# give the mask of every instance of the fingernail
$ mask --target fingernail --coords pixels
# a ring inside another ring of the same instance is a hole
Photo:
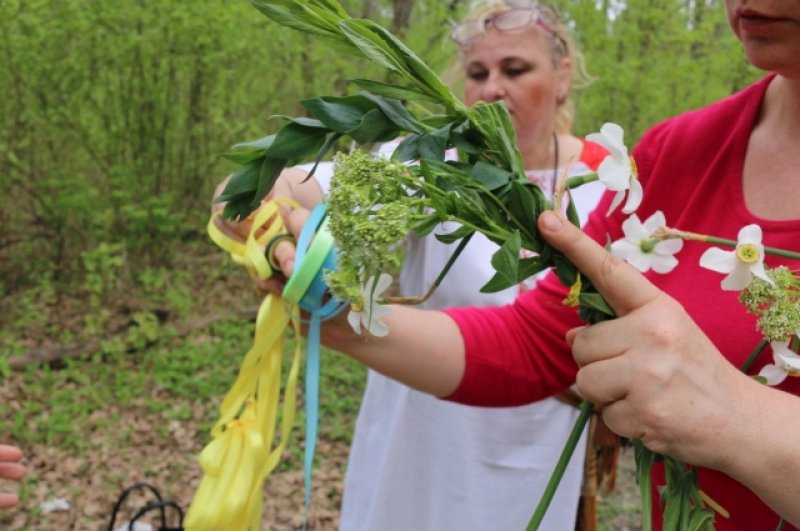
[[[544,228],[553,231],[557,231],[562,229],[564,225],[563,220],[552,211],[545,211],[541,216],[541,222]]]

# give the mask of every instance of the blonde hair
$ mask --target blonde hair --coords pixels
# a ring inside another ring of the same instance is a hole
[[[587,87],[593,80],[586,70],[585,59],[572,38],[567,28],[554,8],[537,0],[479,0],[463,20],[483,20],[514,9],[533,9],[537,11],[549,31],[541,31],[550,46],[553,66],[557,66],[558,62],[564,58],[571,58],[571,78],[570,89],[563,99],[557,103],[555,122],[556,133],[570,133],[575,118],[574,103],[571,96],[572,88],[578,89]],[[451,66],[446,76],[452,80],[456,72],[463,76],[464,59],[468,46],[457,44],[460,50],[457,60]]]

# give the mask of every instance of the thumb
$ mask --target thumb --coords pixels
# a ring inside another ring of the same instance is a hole
[[[557,215],[552,211],[546,211],[538,218],[538,225],[542,235],[552,246],[562,252],[594,285],[619,316],[625,315],[655,299],[661,292],[640,273],[628,264],[609,253],[581,230]]]

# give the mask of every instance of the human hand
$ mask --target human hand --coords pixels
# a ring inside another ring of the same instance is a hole
[[[640,439],[649,449],[693,464],[721,468],[737,446],[724,437],[735,437],[736,427],[749,424],[757,415],[750,404],[755,389],[763,387],[744,375],[728,362],[676,301],[653,285],[635,269],[607,252],[577,228],[550,212],[542,215],[539,220],[540,233],[555,247],[563,252],[593,283],[616,312],[616,319],[572,330],[566,336],[580,369],[576,381],[581,395],[601,408],[606,425],[621,435]]]
[[[294,232],[295,236],[308,214],[308,209],[322,201],[322,191],[318,183],[313,179],[308,179],[308,173],[298,168],[290,168],[283,171],[276,180],[268,195],[262,200],[262,204],[271,200],[277,200],[281,217],[287,221],[297,219],[294,225],[298,227]],[[266,279],[255,279],[255,288],[262,296],[268,293],[280,294],[286,283],[286,278],[293,270],[293,240],[285,238],[286,232],[282,232],[279,237],[274,238],[265,244],[264,251],[269,253],[268,258],[273,266],[273,275]],[[238,220],[225,219],[220,215],[225,207],[225,202],[215,201],[222,193],[230,180],[230,176],[216,186],[211,205],[214,225],[223,235],[235,241],[244,242],[252,231],[253,214],[246,219]],[[268,229],[276,218],[268,218],[261,227],[257,227],[255,235],[258,238]],[[279,255],[285,257],[281,262],[275,261],[277,248]]]
[[[18,462],[24,455],[21,449],[14,446],[0,444],[0,479],[14,480],[16,481],[20,480],[26,475],[27,471],[26,467]],[[13,507],[18,504],[19,498],[17,493],[0,493],[0,509],[4,509]]]

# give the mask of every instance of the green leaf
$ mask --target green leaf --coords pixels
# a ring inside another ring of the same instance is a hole
[[[375,142],[384,142],[390,140],[399,134],[397,127],[378,109],[372,109],[363,115],[361,122],[358,127],[348,132],[349,136],[358,143],[363,144]]]
[[[536,227],[537,219],[539,213],[535,198],[535,194],[539,189],[534,185],[530,186],[522,183],[517,180],[511,180],[509,189],[507,206],[514,219],[518,220],[522,230],[524,230],[529,241],[534,242],[538,242]],[[532,251],[539,252],[541,247],[537,245]]]
[[[637,483],[639,483],[642,512],[643,531],[651,531],[652,513],[651,478],[651,470],[654,462],[655,454],[644,446],[640,439],[633,439],[634,453],[634,457],[636,465],[636,473]]]
[[[319,120],[311,118],[305,117],[293,117],[285,115],[273,115],[269,117],[269,119],[278,118],[282,119],[307,127],[325,129],[330,129],[328,126]]]
[[[239,143],[235,144],[232,148],[234,150],[243,150],[247,149],[258,150],[264,150],[270,147],[274,140],[275,136],[276,135],[272,134],[261,138],[257,140]]]
[[[295,9],[291,9],[297,4],[294,2],[282,2],[278,0],[272,0],[268,3],[262,2],[255,0],[249,2],[260,12],[279,24],[299,31],[304,33],[308,33],[320,36],[331,36],[332,33],[312,23]],[[284,7],[278,7],[281,3]]]
[[[220,154],[221,157],[225,159],[235,163],[239,165],[243,165],[252,160],[259,158],[263,156],[263,150],[249,150],[251,151],[233,152],[233,151]]]
[[[420,157],[424,159],[439,161],[444,161],[445,156],[445,152],[448,146],[449,130],[449,126],[421,135],[417,145]]]
[[[580,219],[576,208],[575,203],[572,199],[571,193],[567,189],[566,193],[569,200],[567,206],[566,212],[567,218],[573,225],[580,227]]]
[[[335,133],[328,136],[324,144],[320,148],[318,152],[313,166],[309,172],[307,177],[302,181],[305,182],[312,177],[315,172],[318,165],[323,159],[330,150],[341,137],[342,135]]]
[[[401,162],[413,161],[419,159],[418,143],[420,136],[415,134],[408,134],[401,142],[393,154],[393,158]]]
[[[255,210],[259,206],[261,201],[272,188],[277,178],[280,174],[287,164],[287,160],[270,157],[266,157],[260,169],[258,187],[251,201],[250,206]]]
[[[474,178],[483,184],[490,191],[495,190],[508,183],[512,174],[506,170],[479,160],[472,168],[469,173]]]
[[[519,259],[519,266],[517,282],[518,283],[535,275],[548,268],[548,265],[540,260],[539,257],[530,257],[528,258],[523,258]]]
[[[301,105],[330,129],[338,133],[344,134],[359,127],[364,115],[369,111],[375,108],[375,104],[360,94],[338,98],[334,97],[319,97],[301,100]]]
[[[340,22],[339,25],[344,35],[350,42],[355,47],[367,58],[379,63],[383,67],[395,72],[404,73],[404,64],[391,54],[385,43],[380,40],[376,35],[365,26],[364,21],[349,20]]]
[[[412,228],[413,231],[416,236],[421,237],[425,236],[431,233],[442,221],[437,217],[432,215],[425,218],[421,221],[415,223]]]
[[[462,226],[457,229],[449,233],[435,234],[436,239],[443,243],[450,244],[461,239],[474,232],[474,230],[464,226]]]
[[[455,96],[447,85],[442,82],[435,72],[401,41],[383,27],[372,21],[358,21],[380,39],[384,47],[390,49],[394,57],[403,62],[399,71],[422,86],[424,92],[434,94],[450,111],[458,111],[464,109],[463,105]]]
[[[518,266],[521,249],[521,239],[518,232],[514,231],[510,239],[501,246],[491,259],[491,263],[497,273],[484,286],[480,288],[480,292],[487,293],[499,291],[518,284],[519,272]]]
[[[280,158],[290,160],[301,160],[310,154],[316,152],[324,142],[326,137],[327,131],[314,127],[308,127],[294,123],[290,123],[282,128],[277,134],[271,146],[265,151],[265,155],[276,158]]]
[[[412,87],[395,85],[364,79],[354,79],[349,81],[362,89],[376,95],[382,96],[399,100],[406,100],[411,101],[422,100],[434,102],[438,102],[435,98]]]
[[[615,313],[611,307],[599,293],[593,293],[581,292],[579,296],[579,302],[581,306],[595,310],[611,318],[616,317]]]
[[[236,170],[232,175],[221,194],[217,197],[216,202],[230,201],[246,194],[252,194],[257,190],[261,166],[265,157],[262,156],[247,163]]]
[[[375,104],[386,116],[391,121],[404,131],[420,134],[426,130],[407,109],[403,105],[399,100],[364,93],[363,96]]]

